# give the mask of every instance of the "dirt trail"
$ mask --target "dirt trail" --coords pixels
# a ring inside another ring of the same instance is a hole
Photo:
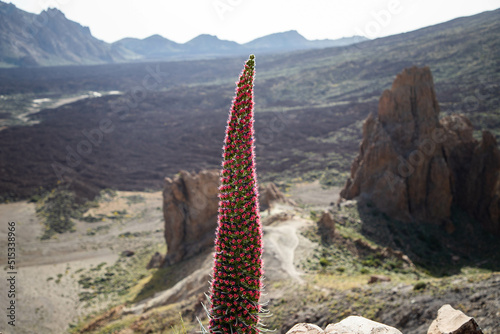
[[[283,280],[292,280],[298,283],[303,283],[302,272],[298,269],[298,265],[302,259],[309,256],[315,246],[312,242],[300,234],[300,230],[313,222],[301,217],[300,213],[295,207],[288,205],[275,205],[271,211],[262,212],[262,222],[273,221],[275,222],[263,226],[263,237],[264,251],[263,255],[264,273],[266,284]],[[213,259],[211,253],[207,252],[198,269],[182,279],[170,289],[157,293],[154,297],[139,302],[125,309],[125,314],[146,312],[156,307],[187,299],[206,290],[207,286],[206,282],[210,280]],[[272,219],[282,217],[285,213],[285,219]]]
[[[289,278],[302,282],[300,274],[295,265],[295,254],[296,250],[299,245],[298,229],[308,223],[300,218],[297,218],[282,222],[279,226],[266,226],[263,228],[264,234],[264,265],[266,278],[272,281]]]

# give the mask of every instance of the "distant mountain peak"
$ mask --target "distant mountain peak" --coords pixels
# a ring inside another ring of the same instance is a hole
[[[306,38],[300,34],[297,30],[289,30],[287,31],[274,33],[261,37],[254,39],[253,41],[265,38],[277,37],[286,38],[298,38],[306,40]]]
[[[221,41],[217,36],[208,34],[201,34],[188,41],[187,43],[194,41]]]
[[[189,53],[197,55],[224,54],[243,54],[243,47],[239,44],[235,42],[226,40],[221,40],[216,36],[208,34],[201,34],[184,44],[185,50]]]
[[[279,52],[306,49],[323,48],[341,46],[352,44],[366,40],[366,38],[352,37],[342,38],[333,40],[329,39],[319,40],[308,40],[296,30],[288,30],[290,31],[281,32],[272,34],[255,39],[245,44],[245,47],[262,52]]]
[[[142,41],[147,42],[152,42],[163,43],[167,42],[172,43],[176,43],[158,34],[154,34],[150,36],[143,39],[142,40]]]
[[[52,18],[57,17],[66,19],[66,17],[64,13],[58,9],[56,8],[49,8],[45,10],[44,10],[39,14],[42,15],[47,15]]]
[[[10,3],[5,3],[7,2],[0,1],[0,9],[7,8],[17,8],[14,4]]]
[[[275,34],[289,35],[294,36],[294,35],[297,36],[304,37],[296,30],[289,30],[284,32],[278,33]]]
[[[165,39],[164,37],[158,34],[154,34],[150,36],[145,38],[145,40],[156,39]]]

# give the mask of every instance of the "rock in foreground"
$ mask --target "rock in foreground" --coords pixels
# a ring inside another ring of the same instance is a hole
[[[311,334],[321,334],[325,332],[318,326],[313,324],[305,323],[300,323],[298,324],[297,324],[288,331],[287,334],[302,334],[306,333]]]
[[[335,324],[329,324],[324,331],[316,325],[307,323],[300,323],[291,328],[286,334],[353,334],[402,334],[400,331],[393,327],[358,316],[350,316],[340,322]]]
[[[402,334],[398,329],[360,316],[350,316],[335,324],[330,324],[323,330],[316,325],[307,323],[298,323],[287,332],[287,334],[364,334]],[[428,330],[427,334],[483,334],[476,321],[472,318],[446,304],[439,309],[437,318],[432,323]]]
[[[439,309],[437,318],[433,321],[427,333],[430,334],[483,334],[483,333],[474,319],[465,315],[464,313],[451,307],[450,305],[446,304]]]
[[[402,334],[399,330],[393,327],[380,323],[358,316],[350,316],[338,323],[328,325],[325,330],[325,334]]]

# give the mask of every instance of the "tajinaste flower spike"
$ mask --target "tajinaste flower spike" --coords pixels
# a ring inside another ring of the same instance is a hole
[[[238,82],[227,124],[223,152],[221,183],[219,190],[219,205],[218,226],[216,232],[213,277],[211,284],[209,318],[210,316],[209,333],[259,333],[261,307],[259,303],[262,285],[262,230],[260,218],[254,151],[253,83],[255,71],[254,55],[250,55]]]

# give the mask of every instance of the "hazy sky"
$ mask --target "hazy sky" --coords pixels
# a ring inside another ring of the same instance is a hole
[[[333,39],[355,35],[363,35],[370,38],[375,38],[413,30],[449,20],[458,17],[471,15],[500,7],[500,0],[313,0],[146,0],[9,0],[13,4],[22,9],[36,14],[49,7],[55,7],[64,12],[67,18],[89,27],[94,36],[107,42],[113,42],[124,37],[144,38],[156,33],[176,42],[183,43],[203,33],[219,36],[219,38],[243,43],[268,34],[290,30],[296,30],[308,39]]]

